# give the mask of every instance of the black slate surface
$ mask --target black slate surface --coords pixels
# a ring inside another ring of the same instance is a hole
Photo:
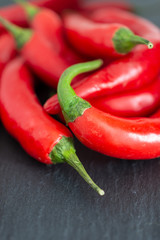
[[[94,152],[82,146],[79,142],[75,140],[78,155],[84,164],[91,177],[104,189],[106,193],[104,197],[100,197],[91,189],[86,184],[73,169],[66,165],[61,165],[49,167],[42,164],[36,161],[27,155],[15,140],[8,135],[0,122],[0,239],[3,240],[61,240],[99,240],[160,240],[160,159],[145,161],[128,161],[113,159]],[[142,15],[160,25],[160,15],[159,17],[160,3],[157,1],[146,1],[137,2],[139,1],[131,1],[137,4],[138,8]],[[0,0],[1,5],[8,3],[10,1]]]

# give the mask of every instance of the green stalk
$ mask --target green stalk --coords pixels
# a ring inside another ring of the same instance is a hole
[[[124,54],[125,54],[131,51],[133,47],[134,47],[138,44],[143,44],[147,45],[149,49],[153,48],[153,44],[149,41],[137,35],[135,35],[132,31],[127,28],[123,28],[123,27],[116,32],[112,40],[114,45],[115,50],[119,53]]]
[[[0,17],[0,22],[8,31],[13,36],[15,40],[17,49],[20,50],[21,50],[26,43],[30,40],[33,34],[32,30],[26,29],[21,28],[17,26],[16,25],[11,23],[4,19],[5,18]]]
[[[93,61],[84,63],[76,64],[72,66],[65,70],[61,77],[59,81],[58,88],[57,87],[58,98],[62,111],[63,115],[65,119],[66,123],[71,122],[72,122],[79,116],[83,115],[84,111],[92,106],[86,101],[76,95],[76,94],[70,85],[71,81],[75,77],[79,74],[89,72],[97,69],[103,64],[102,60],[97,60]]]
[[[25,11],[27,15],[27,17],[29,21],[30,23],[36,15],[40,10],[40,8],[33,5],[28,2],[27,2],[24,0],[14,0],[15,2],[22,6]]]
[[[82,63],[74,65],[65,70],[61,77],[59,81],[57,92],[60,105],[65,119],[67,123],[69,122],[73,122],[77,117],[83,115],[84,111],[92,106],[86,101],[77,96],[76,94],[70,85],[71,81],[75,77],[79,74],[84,73],[98,69],[102,64],[102,60],[96,60],[90,62]],[[63,138],[60,143],[56,145],[55,149],[52,151],[51,156],[51,160],[52,158],[52,153],[54,156],[54,163],[56,160],[56,163],[61,162],[66,162],[77,170],[78,172],[91,187],[95,190],[101,195],[104,195],[104,191],[100,189],[99,188],[92,180],[88,175],[85,170],[83,166],[79,160],[75,155],[75,151],[71,145],[70,142],[68,145],[68,138]]]
[[[93,181],[88,174],[80,161],[77,156],[76,153],[73,143],[73,138],[63,137],[62,138],[56,145],[53,149],[51,153],[50,152],[50,157],[52,161],[54,164],[61,163],[67,163],[75,169],[82,177],[98,194],[102,196],[105,194],[103,190],[98,187]]]

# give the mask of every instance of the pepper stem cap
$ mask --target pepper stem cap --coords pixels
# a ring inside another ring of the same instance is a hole
[[[74,168],[89,185],[100,195],[102,196],[105,194],[103,190],[96,185],[86,171],[84,167],[77,156],[76,153],[73,143],[73,139],[68,137],[62,137],[62,138],[55,146],[50,154],[51,161],[55,164],[59,163],[63,163],[65,162],[67,163]]]
[[[40,8],[35,6],[34,5],[29,3],[29,2],[24,1],[26,0],[14,0],[15,2],[22,6],[25,11],[27,15],[27,17],[30,23],[32,21],[36,15],[40,10]]]
[[[17,49],[20,50],[21,50],[26,43],[31,39],[33,33],[32,30],[28,29],[24,29],[15,25],[16,24],[13,24],[1,17],[0,18],[0,22],[8,31],[13,36],[15,40]]]
[[[125,54],[131,51],[133,48],[134,47],[139,44],[143,44],[147,45],[149,49],[151,49],[153,48],[153,44],[149,41],[139,36],[134,34],[130,29],[123,27],[118,30],[116,32],[112,40],[114,45],[115,49],[118,53]]]
[[[101,59],[83,63],[81,63],[73,65],[65,70],[63,74],[62,74],[58,84],[57,90],[58,98],[62,111],[63,115],[65,119],[66,123],[73,122],[74,122],[77,117],[82,116],[85,110],[91,107],[91,106],[88,102],[81,98],[76,95],[76,94],[70,85],[70,84],[74,77],[75,77],[80,74],[96,70],[102,66],[103,62]]]

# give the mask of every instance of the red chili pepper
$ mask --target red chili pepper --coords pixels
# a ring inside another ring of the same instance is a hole
[[[25,27],[27,26],[27,21],[26,16],[23,10],[20,6],[16,5],[10,5],[0,9],[0,16],[17,25]],[[65,9],[72,8],[70,9],[77,8],[77,7],[78,4],[76,0],[38,0],[34,1],[30,1],[33,3],[37,6],[41,7],[45,7],[51,9],[52,9],[57,12],[60,12]],[[0,31],[3,31],[4,29],[2,25],[0,27]]]
[[[160,117],[154,119],[146,118],[138,118],[135,120],[130,120],[114,116],[110,114],[105,113],[93,107],[86,101],[78,97],[73,90],[69,85],[72,79],[78,74],[95,69],[103,63],[99,60],[93,62],[78,64],[73,66],[66,70],[62,76],[59,82],[58,87],[58,96],[61,106],[63,114],[68,125],[77,138],[86,146],[94,150],[107,155],[118,158],[127,159],[150,159],[160,157]],[[160,110],[158,115],[160,116]]]
[[[37,99],[33,90],[33,81],[29,72],[25,65],[24,61],[20,58],[19,58],[12,61],[5,69],[2,76],[1,89],[0,93],[1,97],[1,109],[2,121],[4,125],[10,134],[20,143],[27,153],[28,153],[37,160],[46,164],[51,164],[62,163],[66,162],[74,168],[75,168],[88,184],[101,195],[104,195],[104,191],[99,188],[91,179],[86,172],[83,166],[76,155],[73,143],[72,135],[68,129],[60,123],[55,120],[51,118],[44,112]]]
[[[22,2],[22,0],[17,0],[22,6],[25,10],[27,17],[28,20],[30,24],[31,28],[47,40],[48,42],[54,49],[59,54],[64,58],[71,64],[76,64],[74,63],[82,62],[82,59],[73,51],[69,47],[66,42],[64,38],[63,24],[61,19],[57,13],[52,10],[45,8],[40,8],[33,5],[27,2]]]
[[[106,9],[111,7],[120,9],[128,11],[133,11],[134,9],[134,7],[129,3],[125,1],[113,1],[101,2],[97,1],[99,2],[85,2],[81,3],[80,9],[83,11],[92,11],[102,9]]]
[[[14,37],[16,44],[17,49],[19,50],[21,54],[27,62],[27,63],[32,70],[47,84],[55,88],[57,87],[57,84],[62,73],[66,68],[70,66],[70,64],[64,59],[52,48],[48,42],[37,33],[28,29],[23,29],[12,24],[5,20],[1,18],[0,17],[0,22],[3,22],[2,23]]]
[[[17,53],[15,47],[14,41],[12,37],[8,34],[6,33],[0,36],[0,89],[1,87],[1,77],[3,70],[8,62],[15,57]],[[1,94],[0,96],[0,119],[1,117]]]
[[[124,25],[118,24],[119,23],[105,24],[95,23],[89,20],[83,16],[77,13],[69,13],[64,15],[64,22],[65,32],[69,41],[77,50],[85,55],[92,57],[102,57],[104,58],[111,57],[115,58],[120,57],[132,50],[137,44],[146,44],[149,49],[153,47],[152,43],[147,40],[136,35],[128,28]]]
[[[156,26],[149,21],[132,13],[121,10],[119,9],[110,8],[106,9],[102,9],[96,10],[92,12],[89,12],[85,15],[93,21],[99,23],[110,23],[110,24],[115,22],[126,25],[128,27],[136,34],[137,34],[146,38],[152,39],[152,37],[159,39],[159,35],[156,34],[158,33],[157,30],[158,30],[157,26]]]
[[[0,77],[1,75],[3,70],[6,64],[12,59],[16,56],[17,52],[15,48],[15,46],[14,39],[7,33],[6,33],[0,36]]]
[[[76,92],[79,96],[88,100],[99,96],[123,92],[127,90],[136,89],[146,85],[153,81],[158,74],[159,73],[160,63],[157,59],[159,59],[160,55],[160,31],[158,27],[146,20],[142,18],[136,16],[136,17],[132,14],[127,13],[128,18],[126,18],[126,22],[133,19],[138,33],[142,32],[142,37],[146,37],[155,44],[154,45],[153,49],[147,49],[143,46],[138,46],[130,53],[126,56],[120,59],[113,62],[109,65],[96,73],[81,81],[80,85],[73,85]],[[47,112],[51,114],[57,114],[60,112],[60,108],[57,97],[56,95],[51,98],[45,103],[44,107]],[[113,10],[117,12],[119,10]]]
[[[89,76],[80,82],[77,86],[73,85],[77,95],[85,99],[89,100],[93,98],[104,96],[108,94],[109,95],[122,92],[133,89],[137,89],[148,84],[158,75],[160,64],[157,60],[160,55],[160,43],[156,43],[152,50],[142,50],[131,53],[127,56],[120,60],[115,61],[108,66]],[[58,102],[57,95],[55,95],[45,102],[44,109],[50,114],[58,114],[60,110],[60,107]]]
[[[159,92],[160,86],[160,75],[154,82],[144,87],[137,90],[132,91],[125,93],[120,93],[109,96],[100,97],[98,98],[94,98],[88,101],[92,104],[91,105],[97,108],[102,111],[113,114],[113,115],[123,117],[143,117],[148,116],[154,112],[159,107],[160,101],[160,96]]]

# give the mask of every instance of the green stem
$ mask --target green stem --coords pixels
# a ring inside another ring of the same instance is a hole
[[[33,5],[28,2],[27,2],[24,0],[14,0],[15,2],[22,6],[25,11],[27,15],[27,17],[30,23],[32,21],[36,15],[40,10],[40,8]]]
[[[73,138],[63,137],[62,138],[56,145],[53,149],[51,153],[50,152],[50,157],[52,161],[54,164],[67,162],[65,163],[67,163],[75,169],[90,186],[102,196],[105,194],[103,190],[98,187],[93,181],[88,174],[80,161],[77,156],[75,150],[73,143]]]
[[[79,74],[87,72],[92,71],[98,68],[103,64],[102,60],[97,60],[90,62],[77,64],[72,66],[65,70],[61,77],[59,81],[58,88],[57,93],[58,91],[58,97],[60,105],[61,105],[62,111],[66,121],[69,122],[73,121],[79,116],[81,116],[86,109],[91,107],[89,103],[86,101],[78,97],[75,93],[70,84],[73,78],[77,76]],[[92,180],[87,173],[82,164],[79,160],[75,153],[75,150],[72,143],[72,139],[71,139],[64,137],[61,140],[55,147],[51,153],[50,156],[54,163],[66,162],[74,168],[92,188],[97,191],[100,195],[104,195],[104,191],[97,186]]]
[[[123,28],[123,27],[116,31],[116,32],[112,40],[113,40],[113,42],[115,49],[118,53],[125,54],[131,51],[133,47],[134,47],[138,44],[143,44],[147,45],[149,49],[153,48],[153,44],[149,41],[139,36],[134,34],[132,31],[127,28]]]
[[[71,81],[75,77],[79,74],[95,70],[99,68],[103,63],[102,60],[97,60],[93,61],[84,63],[76,64],[72,66],[65,70],[61,77],[59,81],[58,88],[57,87],[58,98],[62,111],[62,112],[67,123],[69,122],[73,122],[77,117],[83,115],[83,114],[86,109],[91,107],[91,105],[86,101],[78,97],[70,85]]]
[[[26,43],[30,40],[33,34],[32,30],[26,29],[21,28],[17,26],[16,25],[9,22],[1,17],[0,18],[0,23],[11,33],[15,40],[16,44],[18,50],[21,50]]]

